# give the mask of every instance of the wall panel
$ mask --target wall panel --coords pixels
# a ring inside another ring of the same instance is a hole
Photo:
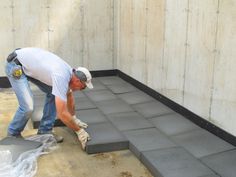
[[[83,24],[84,46],[84,65],[94,70],[98,70],[109,69],[113,68],[114,63],[113,62],[113,25],[114,25],[113,20],[113,0],[87,0],[83,1],[84,7],[84,20]]]
[[[12,12],[12,2],[11,0],[7,0],[0,3],[0,14],[1,18],[0,23],[0,50],[1,48],[0,57],[0,76],[5,75],[5,64],[6,58],[13,47],[13,35],[14,37],[13,31]]]
[[[217,40],[217,55],[215,63],[215,70],[213,90],[213,97],[210,121],[214,122],[217,125],[236,136],[236,127],[235,129],[236,121],[235,117],[236,113],[236,69],[235,71],[236,65],[236,52],[235,48],[236,44],[236,2],[233,0],[228,0],[226,1],[220,0],[218,31]]]
[[[119,58],[117,58],[117,65],[119,69],[120,69],[127,74],[129,74],[131,73],[130,68],[132,64],[132,56],[133,36],[133,0],[128,0],[120,2],[119,7],[120,8],[119,19],[120,24],[119,27],[119,35],[116,41],[117,43],[118,41],[119,49]]]
[[[163,78],[163,86],[162,93],[169,98],[178,103],[182,104],[183,96],[184,72],[186,56],[185,57],[186,47],[186,40],[187,20],[187,16],[188,0],[166,0],[165,23],[165,30],[164,53],[164,57],[162,66]]]
[[[163,72],[162,68],[163,64],[163,50],[164,40],[165,8],[165,0],[158,0],[160,1],[152,0],[148,0],[147,3],[147,30],[146,51],[146,69],[147,71],[146,82],[148,86],[153,88],[156,90],[160,91],[163,87]]]
[[[215,48],[217,20],[218,0],[199,0],[197,1],[193,0],[189,0],[189,11],[188,34],[186,64],[185,82],[184,93],[184,106],[193,112],[197,114],[206,119],[208,119],[209,115],[210,103],[211,97],[212,79],[214,63],[214,52]]]

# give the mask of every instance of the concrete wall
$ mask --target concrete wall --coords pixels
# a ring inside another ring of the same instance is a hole
[[[59,55],[73,66],[83,65],[92,70],[112,69],[117,68],[152,88],[195,113],[232,134],[236,136],[236,88],[236,51],[234,47],[236,43],[236,2],[232,0],[225,1],[221,0],[125,0],[121,1],[115,0],[2,0],[0,4],[0,76],[4,76],[4,65],[6,56],[15,48],[20,47],[34,46],[47,49]]]
[[[113,30],[113,0],[1,0],[0,5],[0,17],[1,15],[0,26],[0,76],[5,76],[4,67],[5,59],[12,50],[19,47],[27,47],[31,46],[43,48],[51,51],[59,55],[70,64],[75,67],[79,65],[85,66],[92,70],[110,69],[114,67],[113,54],[113,37],[114,39]]]
[[[232,134],[236,135],[236,63],[236,50],[234,50],[236,43],[236,1],[232,0],[222,1],[224,0],[126,0],[124,1],[115,1],[115,7],[117,8],[115,22],[116,29],[115,33],[116,39],[115,43],[117,60],[117,68],[152,88],[195,113]]]

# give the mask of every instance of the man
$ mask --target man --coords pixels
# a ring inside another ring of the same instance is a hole
[[[68,127],[75,131],[81,144],[83,149],[85,148],[87,142],[90,138],[88,133],[84,129],[88,125],[75,117],[74,100],[72,93],[73,91],[82,90],[87,87],[91,89],[93,88],[91,81],[92,77],[89,71],[85,68],[81,67],[74,69],[63,60],[54,54],[39,48],[23,48],[21,49],[17,49],[8,56],[6,66],[6,73],[13,89],[17,97],[19,104],[18,110],[16,112],[13,119],[8,128],[8,136],[21,137],[21,134],[28,120],[31,116],[33,111],[33,96],[28,81],[30,81],[38,86],[42,91],[46,93],[45,106],[44,104],[43,115],[38,130],[38,134],[53,134],[57,142],[62,142],[63,138],[52,133],[53,128],[56,116]]]

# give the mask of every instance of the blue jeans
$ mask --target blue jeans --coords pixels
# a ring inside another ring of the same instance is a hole
[[[23,73],[19,79],[13,77],[12,73],[17,67],[21,67],[18,65],[16,65],[14,61],[11,62],[6,64],[5,70],[6,74],[17,97],[19,104],[19,106],[15,114],[13,119],[8,128],[8,133],[15,136],[20,135],[22,131],[23,131],[25,127],[27,122],[32,115],[34,106],[33,96],[28,80],[32,82],[38,86],[42,91],[46,93],[45,105],[44,106],[43,114],[38,131],[39,134],[47,133],[51,132],[54,125],[56,114],[55,100],[55,96],[51,94],[52,90],[52,87],[45,84],[35,79],[31,78],[27,76]]]

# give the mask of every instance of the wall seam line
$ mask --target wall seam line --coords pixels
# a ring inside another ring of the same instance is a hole
[[[187,7],[186,11],[187,11],[186,28],[186,35],[185,46],[185,50],[184,63],[184,67],[183,80],[182,95],[182,105],[184,106],[185,89],[186,85],[185,79],[186,79],[187,62],[187,58],[188,46],[188,38],[189,22],[189,15],[190,3],[189,1],[191,0],[188,0],[187,3]]]
[[[214,52],[213,66],[213,70],[211,84],[211,89],[210,102],[209,113],[209,117],[208,118],[210,122],[211,120],[212,110],[213,98],[214,92],[215,76],[215,71],[216,73],[215,68],[216,63],[217,51],[217,41],[218,43],[217,39],[218,33],[219,17],[219,16],[220,0],[218,0],[217,10],[216,14],[217,12],[216,24],[215,39],[215,48],[213,52]]]

